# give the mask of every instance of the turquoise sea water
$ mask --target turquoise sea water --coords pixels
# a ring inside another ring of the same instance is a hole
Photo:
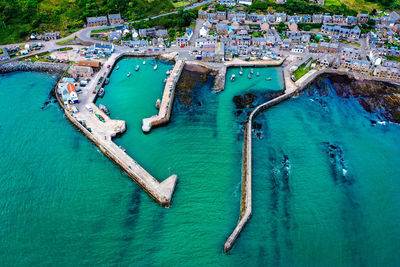
[[[296,265],[301,266],[396,265],[399,261],[399,178],[400,148],[396,139],[400,132],[398,124],[372,125],[367,114],[354,102],[337,98],[332,95],[321,97],[304,95],[281,104],[259,116],[261,139],[254,140],[254,205],[252,218],[230,253],[223,253],[223,244],[236,224],[239,214],[241,169],[242,127],[247,109],[240,115],[232,100],[234,96],[252,92],[260,103],[269,97],[265,93],[283,89],[280,69],[255,69],[261,73],[259,78],[247,79],[248,68],[240,78],[237,69],[228,70],[227,78],[236,73],[237,81],[227,81],[226,90],[219,94],[212,93],[213,77],[184,75],[193,92],[178,90],[171,123],[144,136],[141,130],[141,119],[156,114],[155,101],[161,97],[166,70],[172,66],[158,61],[158,70],[154,71],[150,59],[136,73],[134,69],[141,59],[124,59],[118,63],[120,69],[113,72],[104,98],[97,101],[111,109],[111,118],[125,119],[129,130],[115,142],[125,147],[128,153],[160,181],[174,173],[178,175],[178,183],[171,207],[167,210],[156,203],[66,120],[56,103],[41,109],[56,79],[50,75],[34,73],[15,73],[0,76],[0,94],[4,104],[0,108],[0,149],[2,157],[0,164],[0,264],[5,266],[48,265],[120,265],[124,266],[197,265],[237,266],[242,265]],[[190,84],[191,78],[199,79],[195,84]],[[125,77],[128,71],[132,72],[131,78]],[[273,81],[265,81],[265,77],[272,77]],[[336,148],[329,152],[329,144]],[[348,172],[343,176],[343,166]]]

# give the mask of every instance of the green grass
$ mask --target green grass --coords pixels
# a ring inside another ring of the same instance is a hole
[[[191,3],[188,1],[180,1],[178,2],[173,2],[174,7],[177,8],[185,6]]]
[[[111,31],[115,30],[115,28],[109,28],[105,29],[95,30],[91,31],[91,33],[99,33]]]
[[[3,54],[3,51],[0,47],[0,54]]]
[[[55,43],[57,44],[60,45],[62,45],[71,41],[75,40],[77,38],[75,37],[71,38]]]
[[[311,59],[309,60],[300,66],[299,66],[297,70],[292,73],[292,75],[296,78],[296,82],[298,80],[306,74],[311,68],[312,63],[316,62],[316,60]],[[309,63],[310,63],[309,66],[308,63]],[[308,66],[307,68],[307,64]],[[311,60],[311,63],[310,62]]]
[[[389,55],[385,55],[385,57],[389,60],[393,61],[400,62],[400,57],[391,56]]]
[[[356,47],[361,47],[361,45],[359,43],[349,42],[345,40],[341,40],[338,42],[350,45]]]

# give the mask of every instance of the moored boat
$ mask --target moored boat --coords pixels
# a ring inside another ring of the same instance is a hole
[[[273,79],[271,77],[267,77],[265,80],[269,81]]]
[[[143,61],[143,65],[147,64],[145,63],[147,62]]]
[[[128,72],[127,75],[127,77],[130,77],[131,73],[132,72]]]
[[[154,70],[157,70],[158,66],[156,64],[154,67]]]
[[[119,70],[119,66],[117,64],[116,69],[117,70]]]
[[[250,73],[253,74],[254,72],[253,68],[252,70],[251,68]]]
[[[160,99],[157,99],[156,104],[156,108],[159,109],[161,104],[161,103]]]
[[[259,73],[258,71],[256,74],[256,75],[258,78],[260,74]]]
[[[101,97],[103,97],[105,93],[105,92],[104,88],[100,88],[98,92],[98,96]]]
[[[140,65],[137,65],[135,70],[138,71],[140,67],[138,66]]]
[[[232,73],[231,80],[232,81],[234,81],[236,76],[233,74]]]
[[[248,75],[248,79],[252,79],[252,77],[249,73]]]
[[[100,104],[99,107],[99,109],[103,111],[105,114],[109,115],[110,113],[110,112],[106,106],[102,104]]]
[[[107,85],[108,83],[109,85],[109,78],[106,78],[104,83]]]

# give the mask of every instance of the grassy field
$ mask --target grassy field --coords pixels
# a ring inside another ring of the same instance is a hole
[[[173,2],[174,7],[177,8],[185,6],[191,3],[188,1],[179,1],[177,2]]]
[[[380,10],[381,8],[378,4],[369,2],[365,0],[325,0],[325,6],[327,7],[334,6],[338,6],[342,3],[349,7],[350,8],[359,12],[370,12],[374,9]]]
[[[67,43],[76,39],[76,37],[68,39],[55,43],[57,44],[60,45]]]
[[[297,70],[292,73],[292,75],[296,78],[296,82],[298,80],[308,72],[311,68],[312,63],[316,62],[316,60],[313,60],[312,58],[306,62],[300,66],[299,66]]]
[[[387,55],[384,56],[389,60],[393,61],[400,62],[400,57],[391,56]]]
[[[355,47],[359,47],[362,46],[358,43],[350,42],[343,40],[339,41],[341,43],[347,44]]]

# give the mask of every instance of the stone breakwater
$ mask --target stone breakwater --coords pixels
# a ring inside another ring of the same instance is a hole
[[[0,73],[7,73],[17,71],[23,71],[42,72],[56,74],[63,74],[68,68],[68,64],[57,63],[37,62],[27,62],[13,61],[15,62],[10,62],[4,63],[0,65]]]

